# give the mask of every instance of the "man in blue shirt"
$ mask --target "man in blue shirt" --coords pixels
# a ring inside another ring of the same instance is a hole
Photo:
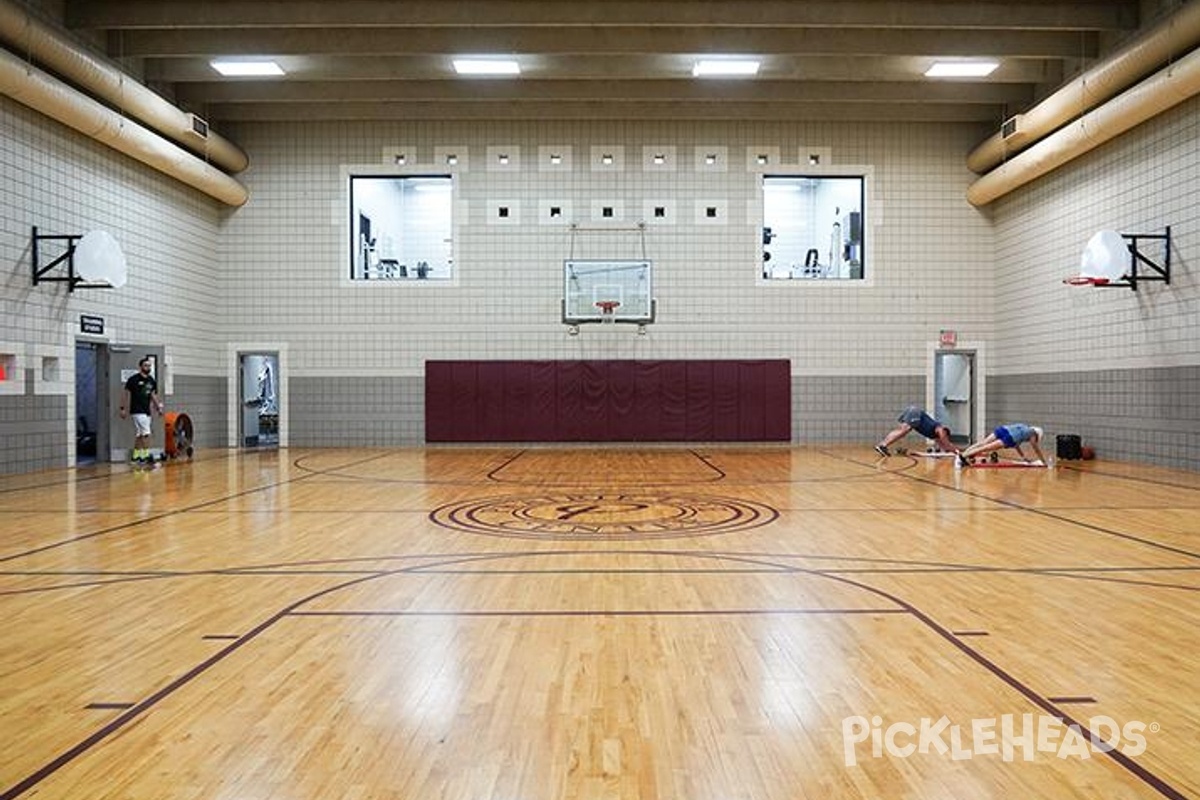
[[[929,439],[935,440],[943,452],[958,453],[960,449],[950,441],[951,430],[913,404],[903,410],[897,419],[901,424],[886,435],[873,449],[882,456],[890,456],[889,446],[913,431]]]

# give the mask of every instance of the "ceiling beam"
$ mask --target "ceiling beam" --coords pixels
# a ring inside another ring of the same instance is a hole
[[[366,121],[399,120],[403,121],[456,120],[494,121],[499,120],[678,120],[854,121],[871,122],[921,121],[940,122],[980,122],[998,126],[1008,113],[1001,106],[927,103],[741,103],[722,101],[705,103],[695,102],[519,102],[507,101],[359,102],[333,103],[315,101],[300,103],[216,103],[205,109],[209,121]]]
[[[156,57],[313,54],[376,55],[488,53],[525,54],[692,54],[719,53],[893,56],[901,55],[1022,57],[1027,58],[1091,58],[1098,53],[1098,37],[1095,33],[1044,31],[963,30],[952,35],[932,29],[861,29],[831,30],[811,28],[779,29],[720,28],[706,29],[603,28],[599,29],[494,28],[426,28],[418,30],[343,27],[326,29],[256,29],[165,31],[118,31],[108,34],[108,53],[114,57]]]
[[[1004,28],[1019,27],[1044,30],[1132,30],[1139,22],[1138,0],[1029,0],[1010,2],[999,0],[907,0],[737,0],[594,0],[590,2],[566,2],[562,0],[427,0],[278,0],[236,3],[210,0],[65,0],[65,16],[69,27],[99,29],[177,29],[305,26],[318,29],[342,27],[512,25],[516,26],[579,27],[641,25],[663,26],[814,27]]]
[[[854,102],[1000,104],[1025,107],[1033,100],[1032,89],[1022,85],[954,82],[917,82],[880,85],[862,82],[806,81],[701,82],[692,80],[576,81],[522,81],[431,81],[223,82],[181,85],[177,90],[177,100],[193,107],[202,103],[276,103],[304,101],[340,102],[441,101],[593,101],[700,102],[728,101],[750,103],[804,102],[850,103]]]
[[[445,57],[421,56],[275,56],[287,74],[285,81],[416,80],[448,80],[458,77],[450,74]],[[931,62],[929,58],[896,56],[819,56],[789,55],[770,57],[765,63],[757,80],[785,80],[865,82],[917,81]],[[541,56],[524,60],[522,81],[550,78],[624,80],[685,75],[691,64],[691,58],[680,56],[645,56],[637,58],[602,56]],[[1059,59],[1008,59],[987,79],[987,83],[1058,84],[1063,78],[1063,62]],[[146,80],[174,83],[220,81],[208,60],[197,58],[148,59],[142,68]]]

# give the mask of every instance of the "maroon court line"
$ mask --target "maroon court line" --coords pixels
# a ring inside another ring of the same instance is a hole
[[[1058,704],[1092,704],[1098,702],[1095,698],[1088,696],[1064,696],[1060,697],[1048,697],[1048,701]]]
[[[361,577],[312,594],[286,607],[258,625],[244,636],[167,685],[34,773],[0,796],[0,800],[11,800],[34,786],[144,713],[163,699],[184,686],[306,603],[349,587],[379,578],[411,571],[411,567],[379,575]],[[1068,715],[959,639],[911,604],[877,588],[843,577],[815,573],[785,565],[770,565],[781,566],[794,573],[807,573],[856,587],[889,600],[928,627],[1035,704],[1081,731],[1086,730],[1089,740],[1098,747],[1103,744],[1090,729],[1086,729]],[[1175,800],[1184,800],[1184,796],[1155,775],[1116,750],[1099,748],[1108,756],[1164,795]],[[520,553],[516,554],[494,554],[471,559],[524,557],[541,554]],[[692,555],[699,558],[726,558],[701,553]],[[749,559],[735,558],[730,560],[755,562]]]
[[[409,611],[353,610],[303,611],[291,612],[290,617],[403,617],[465,618],[580,617],[584,618],[605,617],[699,617],[722,616],[752,616],[849,615],[908,614],[903,608],[841,608],[815,609],[714,609],[692,610],[665,609],[661,610],[646,609],[636,610],[510,610],[488,611],[481,610],[463,611]]]
[[[1200,491],[1200,486],[1194,486],[1156,479],[1137,476],[1130,476],[1090,469],[1082,469],[1072,465],[1059,462],[1058,467],[1080,474],[1089,474],[1113,479],[1147,483],[1192,491]]]
[[[1036,706],[1086,735],[1088,739],[1102,754],[1107,756],[1161,794],[1173,800],[1187,800],[1186,796],[1158,776],[1115,748],[1109,748],[1103,739],[1062,710],[1052,701],[1041,695],[938,623],[918,608],[888,592],[854,580],[837,576],[826,576],[832,579],[854,585],[890,600],[910,611],[917,620],[1025,697]]]
[[[307,479],[308,475],[297,477],[241,491],[212,500],[144,517],[136,520],[73,537],[13,554],[0,556],[0,563],[6,562],[38,554],[112,533],[128,529],[152,522],[188,513],[193,510],[207,507]],[[383,457],[381,454],[346,466],[353,466]]]
[[[1200,560],[1200,553],[1189,551],[1159,542],[1058,515],[1038,508],[1023,506],[1016,502],[989,496],[958,487],[947,485],[931,479],[913,475],[903,475],[903,477],[929,485],[1010,507],[1111,536],[1139,543],[1154,548]],[[872,466],[852,459],[842,457],[825,451],[820,451],[827,457],[867,467]],[[1085,507],[1079,511],[1087,511]]]

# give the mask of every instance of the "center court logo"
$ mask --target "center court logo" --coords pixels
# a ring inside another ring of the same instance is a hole
[[[750,529],[769,523],[778,517],[778,511],[768,506],[746,500],[708,495],[664,495],[636,492],[554,492],[475,499],[443,506],[431,513],[430,519],[441,526],[470,532],[518,538],[539,538],[563,541],[593,540],[597,541],[640,540],[725,533]]]
[[[866,753],[868,739],[870,757],[881,758],[885,755],[905,759],[915,753],[949,755],[952,760],[999,756],[1006,762],[1012,762],[1019,753],[1024,761],[1032,761],[1036,752],[1053,754],[1060,758],[1090,758],[1093,753],[1105,753],[1116,750],[1129,757],[1141,755],[1146,749],[1145,731],[1157,732],[1158,725],[1131,721],[1122,726],[1110,717],[1102,715],[1089,718],[1086,731],[1077,725],[1068,725],[1057,717],[1027,713],[1019,716],[1008,714],[995,718],[972,719],[967,727],[952,723],[945,715],[937,719],[923,718],[915,725],[906,721],[892,722],[885,727],[881,717],[850,716],[841,720],[845,766],[855,766]]]

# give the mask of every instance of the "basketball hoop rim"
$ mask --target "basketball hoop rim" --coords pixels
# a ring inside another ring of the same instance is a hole
[[[1091,285],[1098,286],[1102,286],[1110,283],[1110,279],[1106,278],[1084,276],[1080,275],[1064,279],[1063,283],[1068,285],[1077,286]]]

